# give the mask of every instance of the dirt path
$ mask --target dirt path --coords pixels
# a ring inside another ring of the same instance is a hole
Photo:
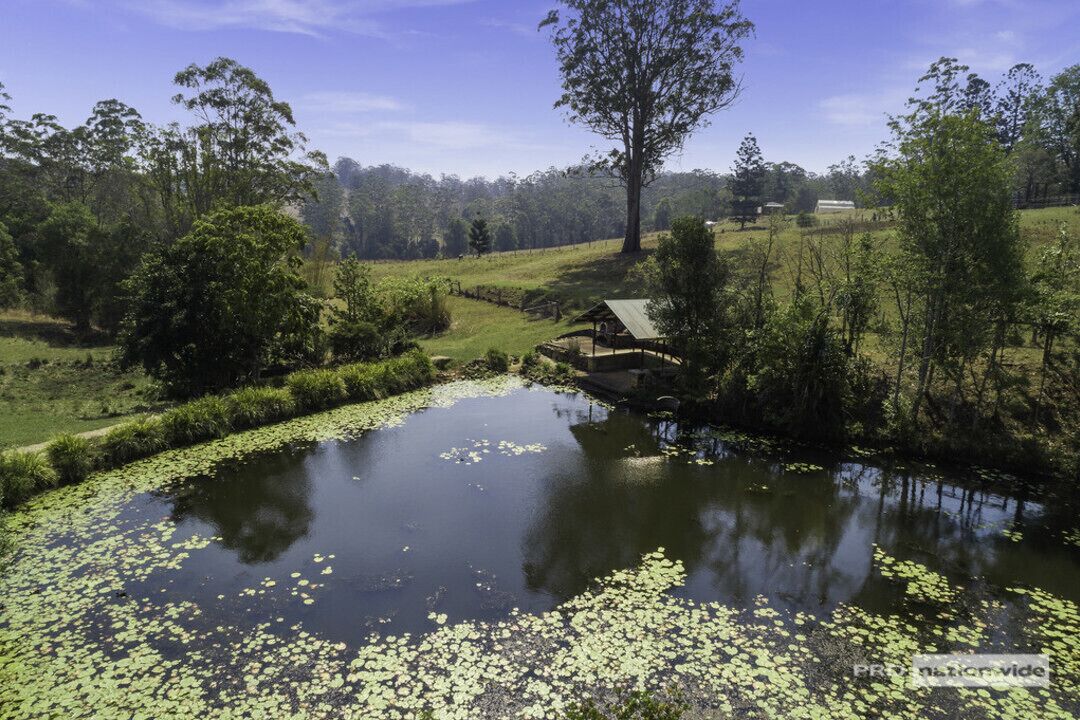
[[[77,437],[88,438],[101,437],[124,422],[122,422],[92,430],[73,434]],[[35,452],[43,450],[47,447],[49,441],[39,443],[18,448],[16,450],[22,452]]]

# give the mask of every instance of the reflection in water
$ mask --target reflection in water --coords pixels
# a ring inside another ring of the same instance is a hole
[[[225,547],[235,551],[240,562],[246,564],[266,563],[275,560],[297,540],[307,535],[315,515],[308,501],[312,490],[312,478],[305,472],[296,472],[296,460],[290,453],[258,458],[246,467],[243,473],[222,480],[210,479],[195,482],[187,486],[174,497],[172,516],[178,523],[193,517],[209,525]]]
[[[898,589],[872,572],[873,545],[903,559],[915,559],[963,583],[978,575],[997,585],[1030,584],[1071,599],[1080,598],[1076,553],[1061,542],[1062,531],[1073,527],[1072,502],[1062,499],[1049,508],[963,483],[933,468],[881,467],[841,460],[822,452],[787,450],[783,460],[812,463],[826,469],[801,475],[786,471],[783,462],[739,451],[707,428],[681,429],[675,422],[605,409],[584,397],[523,390],[504,397],[479,398],[413,415],[403,425],[350,440],[253,459],[182,489],[170,500],[173,518],[189,533],[221,536],[222,542],[191,556],[170,580],[172,591],[213,603],[223,597],[253,604],[243,610],[251,620],[294,622],[331,637],[358,643],[369,631],[427,633],[444,614],[448,621],[501,618],[514,606],[525,612],[539,612],[586,590],[594,579],[637,564],[641,556],[662,547],[687,568],[684,596],[745,607],[764,594],[776,605],[819,613],[847,601],[875,611],[894,612],[900,607]],[[482,462],[460,463],[443,457],[449,448],[475,446]],[[499,441],[545,446],[543,453],[499,454]],[[675,443],[697,447],[704,465],[687,453],[665,454]],[[1015,529],[1023,539],[1014,543],[1002,529]]]

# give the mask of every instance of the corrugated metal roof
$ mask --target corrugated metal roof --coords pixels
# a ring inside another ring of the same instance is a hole
[[[607,310],[619,320],[636,340],[654,340],[662,337],[650,319],[647,312],[648,299],[613,299],[603,301],[581,315],[574,320],[592,320],[605,316]]]

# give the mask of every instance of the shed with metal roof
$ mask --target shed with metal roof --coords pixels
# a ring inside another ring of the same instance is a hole
[[[664,337],[655,326],[648,314],[649,299],[610,299],[602,301],[577,317],[573,322],[588,322],[599,323],[607,321],[617,320],[636,341],[653,340],[658,340]]]

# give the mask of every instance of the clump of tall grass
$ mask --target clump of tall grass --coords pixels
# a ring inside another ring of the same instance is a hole
[[[0,454],[0,502],[6,507],[13,507],[34,495],[58,484],[59,476],[41,452],[8,451]]]
[[[508,371],[510,364],[509,356],[502,350],[491,348],[485,354],[485,361],[488,368],[494,372],[504,372]]]
[[[143,458],[169,448],[159,420],[151,418],[128,422],[114,428],[102,438],[100,447],[103,465],[107,467],[117,467],[131,461]]]
[[[45,452],[49,462],[57,474],[60,482],[67,484],[81,483],[94,469],[98,462],[99,454],[97,445],[90,439],[70,434],[62,434],[48,443]]]
[[[282,420],[293,416],[296,412],[296,402],[291,392],[285,388],[261,387],[250,387],[238,390],[227,396],[226,400],[233,427],[237,429],[253,428]]]
[[[337,371],[344,383],[349,400],[356,401],[367,401],[380,399],[384,397],[385,389],[380,378],[380,373],[376,367],[368,364],[356,364],[341,367]]]
[[[206,396],[179,406],[164,413],[159,420],[165,442],[171,447],[179,447],[225,436],[233,428],[229,402],[217,396]]]
[[[286,377],[286,386],[300,409],[309,412],[329,408],[344,402],[348,397],[345,382],[338,373],[330,369],[296,371]]]

